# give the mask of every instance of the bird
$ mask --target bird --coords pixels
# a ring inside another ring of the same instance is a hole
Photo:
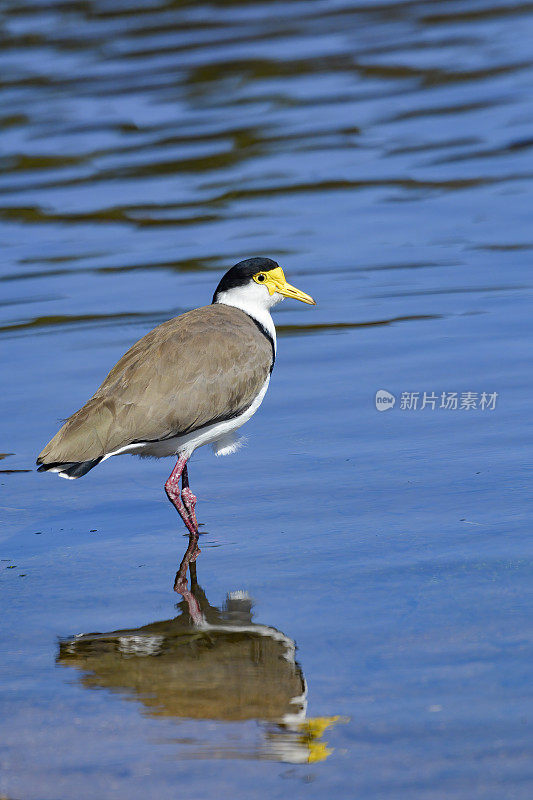
[[[238,262],[222,276],[210,304],[184,313],[159,325],[134,344],[111,370],[101,385],[84,406],[69,417],[37,458],[38,472],[53,472],[66,479],[78,479],[113,455],[134,454],[144,457],[176,457],[177,461],[165,484],[165,492],[189,531],[189,545],[181,563],[174,588],[178,591],[185,585],[187,568],[198,556],[199,529],[196,514],[197,498],[189,486],[188,461],[197,448],[211,443],[216,455],[227,455],[239,448],[238,430],[257,411],[267,391],[277,354],[276,332],[270,310],[286,297],[316,306],[312,297],[288,283],[280,265],[270,258],[254,257]]]

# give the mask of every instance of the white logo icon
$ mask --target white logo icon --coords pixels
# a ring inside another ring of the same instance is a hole
[[[375,403],[377,411],[385,411],[393,408],[396,401],[396,399],[394,395],[385,390],[381,389],[376,392],[375,399]]]

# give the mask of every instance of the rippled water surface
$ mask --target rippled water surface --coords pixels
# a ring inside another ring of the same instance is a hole
[[[532,797],[530,567],[528,424],[531,416],[530,323],[533,161],[533,4],[503,0],[410,1],[176,2],[161,0],[6,0],[0,8],[0,238],[2,245],[0,332],[4,367],[0,441],[3,527],[0,536],[2,623],[0,795],[19,800],[217,798],[528,798]],[[174,573],[186,539],[162,488],[172,463],[113,458],[76,483],[33,472],[34,458],[64,418],[82,404],[129,345],[159,322],[209,300],[223,270],[252,254],[279,260],[290,281],[319,300],[316,308],[286,301],[278,312],[279,350],[270,390],[261,410],[247,427],[248,446],[235,457],[216,460],[207,448],[196,453],[189,471],[205,536],[190,597],[172,592]],[[378,389],[395,395],[395,406],[380,414],[374,403]]]

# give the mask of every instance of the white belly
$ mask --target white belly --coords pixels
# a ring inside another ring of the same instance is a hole
[[[235,432],[251,418],[258,409],[266,393],[270,379],[269,375],[250,407],[240,415],[230,420],[209,425],[197,430],[192,433],[167,439],[157,442],[142,442],[125,446],[105,455],[103,460],[115,455],[129,453],[145,456],[160,457],[173,456],[178,454],[190,457],[195,449],[206,444],[213,444],[216,455],[226,455],[235,451],[240,446]]]

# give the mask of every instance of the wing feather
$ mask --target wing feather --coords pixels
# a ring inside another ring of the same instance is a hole
[[[63,462],[93,460],[134,442],[159,440],[188,433],[211,423],[236,416],[249,407],[269,374],[272,362],[272,347],[250,317],[238,309],[216,304],[191,311],[162,324],[133,345],[113,368],[94,395],[80,410],[73,414],[39,455],[38,463]]]

